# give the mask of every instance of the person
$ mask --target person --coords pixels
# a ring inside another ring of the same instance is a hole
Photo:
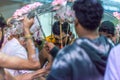
[[[111,22],[109,21],[105,21],[101,23],[99,30],[100,35],[103,35],[110,39],[115,43],[113,44],[116,44],[116,40],[114,40],[114,39],[116,35],[115,33],[116,33],[115,25]]]
[[[119,58],[120,60],[120,51],[119,53],[120,48],[120,44],[116,46],[110,51],[110,55],[109,56],[107,65],[105,75],[104,80],[119,80],[120,78],[120,73],[119,70],[120,72],[119,66],[120,68]]]
[[[54,55],[54,62],[53,62],[51,70],[47,77],[47,80],[103,80],[103,78],[106,66],[107,60],[109,53],[110,49],[114,46],[109,39],[103,36],[99,36],[99,32],[98,30],[100,22],[103,15],[103,8],[101,4],[98,0],[76,0],[73,5],[73,9],[75,12],[75,28],[77,35],[78,33],[79,38],[75,40],[72,44],[67,46],[62,49],[57,53],[50,53],[53,57]],[[47,42],[49,43],[46,43],[46,51],[50,52],[55,46],[51,43]]]
[[[70,30],[70,24],[67,22],[63,22],[58,21],[54,22],[54,23],[52,27],[52,32],[53,34],[47,37],[46,40],[47,42],[51,42],[55,44],[59,49],[62,43],[63,47],[67,45],[67,44],[71,44],[74,40],[74,36]],[[60,31],[60,27],[61,25],[61,29]]]
[[[4,35],[3,37],[4,33],[4,29],[6,25],[6,23],[4,18],[1,13],[0,15],[0,48],[2,48],[2,46],[4,39]]]
[[[13,28],[9,30],[13,32],[11,33],[9,31],[5,34],[3,35],[7,35],[7,33],[11,34],[9,36],[9,39],[11,36],[11,39],[7,41],[1,49],[1,52],[11,56],[15,56],[20,57],[24,59],[25,59],[29,58],[27,57],[27,53],[26,49],[24,45],[25,45],[25,40],[23,35],[22,34],[24,33],[19,31],[23,29],[21,28],[22,29],[17,28],[19,29],[15,28],[17,29]],[[18,75],[31,72],[32,71],[24,70],[18,70],[8,69],[4,69],[6,70],[13,76],[18,76]]]
[[[9,56],[1,52],[0,53],[0,78],[1,80],[5,80],[5,79],[7,76],[10,77],[8,72],[4,71],[4,68],[14,69],[21,70],[19,69],[23,70],[27,69],[28,70],[32,70],[39,69],[40,68],[40,64],[38,60],[36,60],[35,51],[33,47],[33,43],[34,44],[31,37],[29,28],[31,28],[29,27],[33,24],[34,20],[32,19],[29,20],[26,16],[23,21],[24,29],[24,34],[26,38],[27,44],[26,42],[27,46],[26,44],[28,52],[28,59],[23,59],[19,57],[15,56]]]
[[[72,43],[74,41],[74,37],[70,30],[70,24],[67,22],[65,22],[55,21],[53,25],[52,26],[52,32],[53,34],[47,37],[46,36],[46,41],[49,42],[54,43],[52,44],[56,45],[57,51],[55,52],[58,52],[60,48],[64,47],[65,46]],[[48,61],[50,62],[49,68],[52,63],[52,61],[53,61],[51,56],[47,54],[46,50],[43,49],[40,51],[39,60],[40,58],[40,62],[43,66],[46,61]],[[60,25],[62,28],[60,32]],[[62,47],[61,46],[62,44]]]
[[[71,33],[70,28],[70,24],[68,22],[64,22],[60,23],[60,21],[56,21],[56,23],[55,21],[52,27],[52,32],[53,34],[47,37],[46,40],[47,42],[51,42],[51,45],[55,46],[55,49],[53,50],[52,50],[54,54],[54,50],[55,50],[55,54],[56,53],[59,51],[61,44],[61,40],[62,40],[63,44],[63,47],[67,45],[72,43],[74,40],[74,35]],[[49,54],[48,53],[45,48],[45,47],[38,52],[40,52],[39,57],[41,65],[42,65],[41,68],[45,68],[46,70],[47,71],[42,73],[41,70],[36,71],[31,74],[19,75],[23,77],[21,78],[24,80],[24,79],[28,79],[27,77],[29,76],[29,80],[35,77],[34,76],[36,77],[34,78],[41,78],[41,75],[45,75],[42,77],[45,78],[44,76],[50,71],[51,66],[53,62],[53,57]],[[60,31],[60,24],[62,27],[62,31]],[[62,33],[62,39],[61,38],[60,36],[61,36]],[[42,43],[38,41],[38,42],[42,44]],[[47,61],[47,65],[46,63]],[[46,42],[45,43],[46,45]]]
[[[106,66],[107,60],[109,53],[110,49],[114,46],[112,42],[107,38],[103,36],[99,36],[98,27],[99,29],[99,24],[100,24],[103,13],[103,8],[99,1],[97,0],[76,0],[73,5],[73,9],[75,12],[75,18],[76,16],[75,23],[75,30],[79,37],[74,43],[68,46],[67,46],[61,50],[56,54],[55,53],[51,53],[55,58],[53,63],[52,68],[47,78],[47,80],[85,80],[104,80],[101,78],[103,78]],[[48,49],[50,52],[53,48],[47,44],[48,45]]]

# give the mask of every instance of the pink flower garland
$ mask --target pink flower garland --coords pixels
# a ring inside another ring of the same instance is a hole
[[[52,5],[66,5],[67,2],[74,2],[76,0],[54,0],[52,3]]]
[[[117,34],[116,35],[120,37],[120,24],[119,22],[116,27],[116,32]],[[113,16],[116,17],[119,21],[120,22],[120,13],[116,12],[113,12]]]
[[[113,12],[113,16],[117,18],[119,21],[120,19],[120,13],[116,12]]]
[[[16,10],[13,15],[13,18],[18,18],[22,17],[22,15],[26,14],[32,10],[38,7],[39,6],[44,5],[42,3],[36,2],[32,4],[29,4],[25,6],[20,9]]]
[[[29,4],[22,7],[23,8],[18,9],[14,12],[13,16],[11,17],[18,20],[22,20],[24,18],[24,16],[26,16],[26,14],[38,7],[38,6],[44,5],[41,3],[40,2],[36,2],[32,4]],[[34,20],[35,20],[34,23],[32,26],[30,30],[34,34],[32,36],[35,37],[36,39],[42,36],[40,34],[38,36],[37,33],[41,33],[39,26],[38,21],[36,20],[36,18]],[[18,31],[17,28],[21,28],[22,29],[23,26],[19,24],[16,25],[16,28],[11,29],[11,31],[8,31],[11,35],[14,34],[17,31]],[[39,31],[35,31],[39,29]],[[13,34],[12,32],[14,32]],[[22,24],[22,22],[21,23]],[[11,31],[13,31],[11,32]],[[36,36],[37,36],[37,37]]]
[[[66,21],[72,23],[74,22],[75,15],[74,17],[74,11],[68,6],[66,6],[56,12],[55,17],[54,15],[55,19],[57,19],[62,21]]]
[[[58,5],[66,5],[67,1],[68,0],[54,0],[52,3],[53,6]]]
[[[67,4],[67,1],[74,1],[72,0],[55,0],[52,2],[52,6],[54,6],[56,8],[57,12],[56,13],[56,17],[60,20],[71,22],[75,21],[74,20],[74,13],[72,9],[71,10],[70,6],[66,6],[68,7],[64,6]],[[24,18],[24,15],[28,13],[32,10],[33,10],[39,6],[42,6],[43,4],[38,2],[34,2],[36,3],[25,5],[25,6],[21,8],[16,10],[13,15],[12,18],[14,18],[20,20]],[[30,30],[32,32],[35,39],[40,39],[41,38],[41,34],[42,34],[40,29],[39,26],[38,22],[35,17],[35,22],[32,26]],[[18,28],[23,28],[21,27],[23,26],[18,24],[15,29],[14,27],[13,30],[8,31],[9,34],[14,34],[17,30],[17,29],[21,30]],[[62,9],[58,7],[57,9],[56,7],[58,4],[61,8],[62,5],[63,8]]]

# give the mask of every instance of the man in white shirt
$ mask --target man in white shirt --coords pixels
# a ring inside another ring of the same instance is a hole
[[[16,56],[10,56],[5,54],[1,52],[0,53],[0,80],[6,80],[7,77],[9,77],[9,73],[4,70],[4,68],[6,68],[18,70],[26,70],[27,69],[28,70],[39,69],[41,65],[40,64],[38,60],[36,60],[35,53],[35,49],[33,48],[33,44],[34,44],[30,34],[30,30],[29,30],[34,21],[35,20],[31,19],[30,20],[26,18],[25,17],[23,21],[24,29],[24,35],[26,38],[26,45],[28,53],[27,56],[28,54],[28,59],[24,59]],[[10,80],[14,80],[16,79],[12,79],[8,78]],[[23,79],[18,79],[21,80]]]
[[[15,38],[13,38],[6,43],[1,50],[2,52],[8,55],[13,56],[15,56],[25,59],[29,58],[27,56],[27,52],[25,48],[20,44],[21,40],[22,42],[23,40],[18,39],[14,37]],[[23,70],[17,70],[9,69],[5,69],[13,76],[17,76],[21,74],[30,72],[31,71]]]
[[[120,80],[120,61],[119,63],[120,59],[120,45],[119,45],[115,47],[111,50],[109,57],[107,66],[104,80]]]

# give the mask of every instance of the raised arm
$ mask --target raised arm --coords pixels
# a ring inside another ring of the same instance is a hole
[[[34,19],[30,19],[30,21],[26,16],[23,21],[23,26],[24,24],[23,28],[24,26],[24,33],[26,40],[27,49],[28,53],[28,59],[33,62],[34,62],[38,61],[36,56],[35,47],[32,37],[30,33],[30,28],[34,22]]]
[[[36,61],[36,63],[34,63],[28,60],[23,59],[19,57],[13,56],[9,56],[5,54],[1,53],[0,54],[0,67],[14,69],[35,69],[39,68],[38,64],[39,65]]]

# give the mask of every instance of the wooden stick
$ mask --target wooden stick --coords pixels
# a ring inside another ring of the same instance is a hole
[[[60,37],[61,43],[60,48],[63,48],[63,44],[62,37],[62,23],[60,19]]]

